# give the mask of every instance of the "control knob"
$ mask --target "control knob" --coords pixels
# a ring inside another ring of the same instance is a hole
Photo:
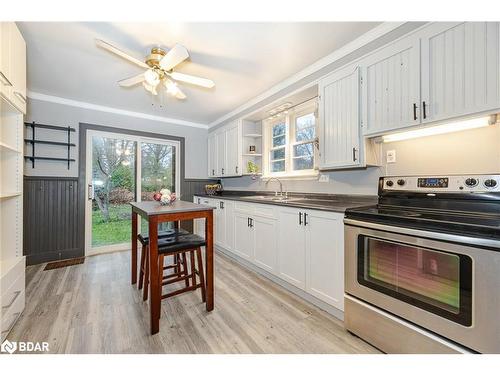
[[[497,182],[496,180],[492,179],[488,179],[484,181],[484,185],[488,188],[492,188],[496,187],[498,183]]]
[[[388,180],[387,182],[386,180],[386,184],[388,187],[392,187],[394,184],[394,182],[392,180]]]
[[[397,182],[398,185],[400,186],[404,186],[405,184],[405,180],[403,179],[399,179]]]
[[[465,185],[467,185],[469,187],[474,187],[478,184],[478,180],[475,178],[467,178],[465,181]]]

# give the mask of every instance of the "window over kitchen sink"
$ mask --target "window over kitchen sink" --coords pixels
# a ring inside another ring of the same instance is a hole
[[[317,113],[316,99],[312,99],[304,103],[264,120],[265,137],[264,144],[264,178],[273,176],[288,177],[298,177],[317,176],[316,159]]]

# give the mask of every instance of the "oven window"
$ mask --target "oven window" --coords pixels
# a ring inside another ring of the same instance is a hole
[[[393,242],[360,235],[358,251],[358,280],[361,284],[464,325],[471,325],[471,305],[472,261],[468,256],[429,249],[401,243]]]

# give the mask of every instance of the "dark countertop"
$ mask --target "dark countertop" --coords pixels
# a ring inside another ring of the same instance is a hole
[[[375,205],[378,200],[378,196],[354,195],[320,194],[312,193],[288,193],[289,201],[277,201],[269,199],[260,199],[256,196],[274,196],[274,193],[265,191],[225,191],[220,195],[208,195],[204,193],[194,195],[198,197],[204,197],[214,199],[221,199],[262,204],[268,204],[289,207],[293,207],[344,213],[347,209]]]

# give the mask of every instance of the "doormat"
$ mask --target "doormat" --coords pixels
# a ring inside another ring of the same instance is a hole
[[[59,261],[51,262],[46,265],[43,271],[50,270],[76,265],[84,263],[85,259],[84,257],[79,257],[81,258],[77,258]]]

